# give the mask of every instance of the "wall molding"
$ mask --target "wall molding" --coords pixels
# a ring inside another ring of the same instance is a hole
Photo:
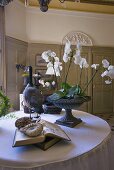
[[[114,20],[114,14],[104,14],[92,12],[88,12],[74,11],[63,10],[59,9],[61,10],[55,9],[50,9],[45,13],[41,12],[39,8],[40,7],[30,7],[30,6],[26,8],[26,12],[29,13],[39,14],[43,16],[48,15],[53,15],[51,14],[59,15],[68,16],[79,17],[88,18],[92,18],[101,20],[105,19],[103,20]]]
[[[21,45],[28,47],[28,42],[17,39],[9,36],[5,36],[6,42],[9,42],[14,45],[16,44]]]
[[[91,37],[90,39],[90,36],[82,32],[78,31],[73,31],[69,32],[64,38],[63,37],[62,44],[64,44],[69,40],[70,41],[72,45],[76,45],[78,43],[82,44],[82,46],[93,46],[93,41]]]

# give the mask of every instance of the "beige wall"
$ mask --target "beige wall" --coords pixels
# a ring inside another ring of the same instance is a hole
[[[85,33],[89,35],[93,39],[94,45],[103,46],[114,46],[114,36],[113,32],[114,24],[114,15],[104,14],[89,13],[83,12],[79,12],[56,10],[49,9],[48,12],[44,13],[40,11],[38,7],[36,8],[26,8],[20,3],[16,0],[6,6],[5,10],[6,20],[6,35],[22,40],[31,42],[35,42],[56,44],[60,44],[61,43],[64,36],[71,31],[80,31]]]
[[[6,35],[20,40],[27,41],[26,30],[26,11],[24,5],[23,5],[16,0],[15,0],[9,4],[5,7],[5,21]]]
[[[99,14],[91,13],[78,12],[62,11],[51,10],[46,13],[39,12],[38,9],[36,9],[32,8],[27,10],[27,32],[28,40],[34,42],[34,41],[39,42],[61,43],[64,36],[71,31],[80,31],[90,35],[94,42],[94,45],[105,46],[114,46],[114,36],[113,32],[114,24],[114,15]]]
[[[89,35],[93,40],[95,46],[114,46],[114,35],[113,31],[114,25],[114,15],[107,15],[88,13],[70,12],[51,10],[45,13],[43,13],[37,9],[30,8],[25,10],[24,6],[14,0],[14,1],[5,7],[5,12],[6,18],[5,16],[6,26],[6,35],[20,40],[29,41],[29,48],[27,47],[27,43],[22,42],[15,40],[11,40],[9,37],[6,41],[6,55],[9,63],[6,65],[8,66],[7,71],[7,85],[9,88],[7,91],[8,96],[12,99],[15,107],[13,108],[18,108],[19,104],[18,98],[21,89],[20,82],[22,85],[21,73],[15,72],[16,68],[15,69],[16,59],[18,62],[18,64],[26,64],[30,63],[34,67],[34,71],[39,68],[35,64],[35,58],[37,54],[41,54],[44,50],[51,49],[57,51],[59,55],[59,46],[55,47],[54,45],[45,45],[45,43],[50,44],[60,44],[64,36],[71,31],[81,31]],[[113,58],[113,55],[106,53],[103,48],[102,55],[104,56],[106,55]],[[8,73],[13,73],[12,76],[16,78],[11,80],[11,76],[8,76]],[[27,49],[28,49],[28,59],[26,58],[27,54]],[[101,54],[97,53],[96,57]],[[39,44],[33,42],[40,42]],[[106,107],[110,109],[112,107]],[[17,87],[17,83],[19,86]]]

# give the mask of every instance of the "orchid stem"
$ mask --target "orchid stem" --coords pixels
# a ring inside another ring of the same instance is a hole
[[[81,83],[82,73],[83,66],[80,73],[80,77],[79,84],[81,87]]]
[[[71,66],[72,60],[73,57],[70,57],[70,60],[67,72],[65,77],[65,81],[64,81],[66,84],[67,80],[69,71]],[[72,53],[73,53],[73,52],[72,51]]]
[[[53,67],[55,78],[56,85],[57,87],[57,91],[58,89],[58,83],[56,73],[54,66],[54,60],[53,63]]]
[[[95,70],[95,71],[88,83],[86,85],[83,91],[81,92],[84,93],[91,82],[95,76],[99,69]]]

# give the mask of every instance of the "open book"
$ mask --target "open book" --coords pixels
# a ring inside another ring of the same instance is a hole
[[[13,147],[26,145],[35,144],[42,143],[46,141],[50,142],[49,141],[51,140],[50,146],[53,140],[53,145],[55,141],[55,144],[58,140],[59,142],[59,139],[62,139],[70,141],[70,139],[63,129],[59,126],[57,124],[51,123],[47,121],[43,121],[43,130],[42,134],[36,137],[30,137],[19,131],[21,130],[17,129],[16,129],[13,142]],[[49,140],[46,139],[48,138]]]

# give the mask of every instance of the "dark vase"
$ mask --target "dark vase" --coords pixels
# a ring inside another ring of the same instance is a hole
[[[91,97],[89,96],[78,96],[74,98],[68,99],[70,98],[64,99],[66,98],[62,98],[57,100],[51,100],[51,98],[49,95],[48,99],[51,103],[52,101],[54,105],[58,107],[66,109],[65,110],[65,115],[59,119],[57,120],[56,121],[57,124],[70,127],[74,127],[78,124],[82,122],[83,121],[79,118],[74,117],[72,114],[72,109],[76,110],[85,102],[86,102],[90,101]]]

